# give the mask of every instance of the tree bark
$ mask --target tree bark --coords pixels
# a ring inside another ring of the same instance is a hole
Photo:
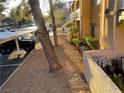
[[[54,38],[55,46],[58,46],[58,40],[56,32],[56,25],[54,13],[54,9],[53,5],[52,0],[49,0],[50,10],[52,20],[53,28]]]
[[[50,40],[48,32],[45,26],[45,22],[43,16],[43,15],[40,8],[39,0],[29,0],[29,3],[31,7],[32,13],[34,17],[35,22],[38,28],[37,35],[38,33],[39,39],[42,45],[46,56],[48,61],[49,67],[49,72],[55,72],[60,69],[61,69],[61,64],[60,64],[56,55],[55,50]]]

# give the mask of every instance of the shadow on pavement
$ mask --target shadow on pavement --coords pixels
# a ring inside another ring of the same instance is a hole
[[[20,55],[18,55],[15,53],[14,52],[9,55],[0,55],[0,87],[7,79],[16,69],[23,61],[27,56],[29,54],[23,51]]]

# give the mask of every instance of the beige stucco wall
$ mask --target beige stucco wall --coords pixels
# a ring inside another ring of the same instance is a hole
[[[82,25],[83,29],[83,37],[86,36],[91,36],[91,29],[89,16],[88,18],[84,17],[83,16],[83,21]]]
[[[112,14],[111,14],[107,16],[106,16],[104,11],[106,10],[104,9],[109,9],[109,10],[111,13],[114,9],[115,2],[114,1],[116,0],[111,1],[113,0],[104,0],[106,1],[102,1],[101,6],[101,11],[100,16],[102,16],[100,20],[101,20],[100,23],[100,48],[103,49],[113,49],[113,43],[114,41],[113,40],[114,36],[113,38],[114,34],[114,24],[115,20],[114,22],[114,16],[116,15]]]
[[[114,47],[115,53],[120,55],[124,55],[124,21],[118,26],[116,26],[114,40]]]
[[[96,24],[96,38],[99,39],[99,36],[100,32],[99,34],[100,30],[100,5],[94,5],[92,4],[92,0],[80,0],[80,6],[81,14],[80,12],[81,18],[81,24],[80,31],[84,32],[83,33],[83,37],[86,36],[91,36],[91,24],[94,23]]]
[[[92,11],[91,18],[91,23],[92,23],[96,24],[96,38],[99,39],[100,37],[99,33],[100,35],[100,5],[93,5],[93,3],[91,7]]]
[[[91,34],[91,25],[90,27],[91,19],[91,0],[80,0],[80,11],[81,21],[80,19],[81,23],[81,29],[82,27],[81,31],[83,31],[83,36],[90,36]]]

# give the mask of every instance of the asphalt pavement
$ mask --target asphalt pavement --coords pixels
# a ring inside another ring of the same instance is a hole
[[[2,86],[9,77],[16,69],[23,61],[28,54],[24,51],[22,49],[20,52],[20,54],[19,54],[15,51],[9,55],[1,55],[0,53],[0,88]]]

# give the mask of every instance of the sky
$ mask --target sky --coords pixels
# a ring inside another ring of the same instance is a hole
[[[4,15],[8,15],[11,9],[14,7],[18,6],[20,4],[21,0],[9,0],[7,5],[8,9],[2,13],[6,14]],[[38,0],[40,1],[40,4],[43,14],[47,14],[47,12],[49,9],[49,5],[47,0],[44,0],[45,1],[47,2],[43,3],[43,0],[42,0]],[[60,1],[65,2],[69,1],[71,0],[62,0]]]

